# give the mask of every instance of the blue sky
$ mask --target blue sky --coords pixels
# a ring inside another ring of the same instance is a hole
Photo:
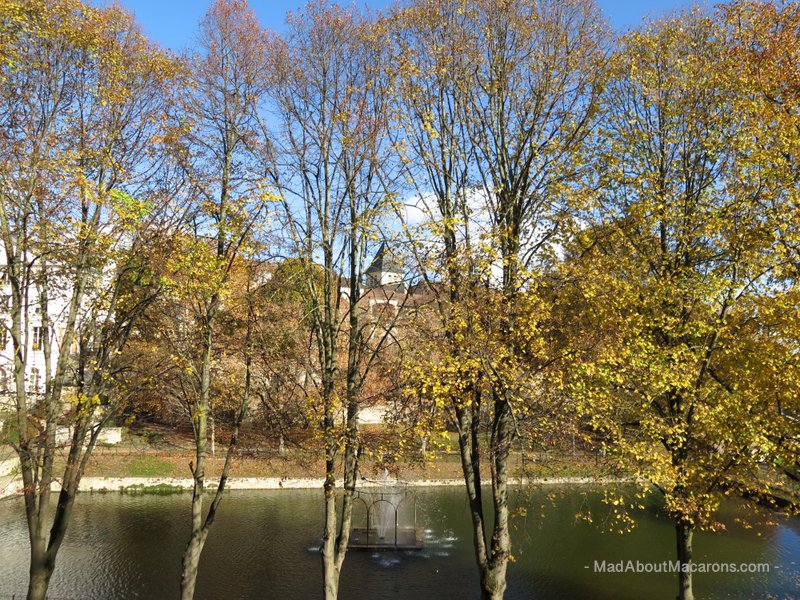
[[[124,6],[134,12],[146,33],[164,46],[179,50],[192,45],[198,22],[211,1],[199,0],[117,0]],[[623,30],[636,25],[645,17],[657,17],[689,5],[691,0],[596,0],[612,25],[618,30]],[[250,0],[250,4],[255,11],[263,26],[272,29],[282,29],[286,12],[296,9],[304,4],[305,0]],[[389,4],[389,0],[368,0],[365,4],[375,8],[380,8]],[[95,0],[94,4],[107,4],[107,0]]]

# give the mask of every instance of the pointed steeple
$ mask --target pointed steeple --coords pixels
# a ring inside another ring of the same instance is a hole
[[[403,278],[403,267],[397,262],[384,240],[378,250],[372,262],[366,271],[366,286],[370,288],[394,286],[400,289],[404,289]]]

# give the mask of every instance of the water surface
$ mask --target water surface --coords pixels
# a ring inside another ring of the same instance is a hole
[[[513,522],[516,561],[509,568],[507,600],[581,600],[674,600],[676,585],[675,574],[593,573],[594,560],[658,562],[674,559],[674,532],[654,506],[638,515],[638,528],[627,534],[604,532],[597,525],[605,513],[598,490],[583,487],[547,488],[516,492],[512,502],[518,513]],[[51,586],[51,597],[87,600],[138,599],[156,600],[177,598],[181,554],[189,532],[189,495],[126,495],[112,493],[80,495]],[[323,494],[317,490],[231,491],[224,500],[202,557],[196,596],[198,600],[259,599],[302,600],[321,597],[320,559],[318,553]],[[461,487],[421,489],[417,496],[417,523],[427,531],[423,551],[347,553],[341,584],[341,599],[411,600],[479,598],[468,513]],[[746,528],[736,523],[737,508],[730,504],[722,515],[729,528],[723,533],[699,533],[695,539],[695,560],[702,562],[750,562],[771,564],[770,574],[695,574],[695,587],[697,599],[800,599],[800,518]],[[0,501],[0,599],[25,593],[28,567],[27,539],[21,499]],[[595,515],[595,525],[575,520],[575,514],[589,506]],[[414,518],[408,510],[404,518]]]

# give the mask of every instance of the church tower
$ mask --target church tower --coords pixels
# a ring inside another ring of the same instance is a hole
[[[383,242],[377,252],[372,262],[366,272],[366,288],[393,287],[399,291],[404,291],[403,274],[403,269],[389,250],[385,242]]]

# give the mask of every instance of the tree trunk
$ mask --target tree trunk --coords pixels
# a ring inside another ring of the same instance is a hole
[[[335,565],[335,561],[323,553],[323,558],[324,596],[325,600],[336,600],[338,596],[339,572]]]
[[[325,600],[335,600],[338,596],[338,586],[341,571],[348,548],[352,516],[352,505],[358,474],[359,463],[357,429],[357,403],[351,403],[348,407],[347,429],[343,465],[343,493],[341,515],[337,515],[336,502],[335,462],[332,458],[336,449],[336,440],[331,438],[326,452],[329,457],[326,461],[326,477],[324,486],[325,504],[325,517],[321,553],[323,572],[323,588]]]
[[[192,501],[192,532],[182,559],[182,569],[180,587],[182,600],[191,600],[194,595],[196,580],[200,557],[203,549],[207,531],[203,524],[202,514],[203,510],[204,476],[203,472],[204,467],[202,463],[195,468],[194,476],[195,480]],[[203,443],[202,451],[198,450],[198,458],[206,451]]]
[[[27,595],[27,600],[45,600],[51,576],[53,572],[53,566],[48,564],[47,557],[46,543],[43,537],[31,542],[31,550],[30,555],[31,559],[29,573],[29,585]]]
[[[52,572],[43,566],[39,567],[34,571],[33,565],[30,571],[30,575],[28,591],[26,596],[27,600],[45,600]]]
[[[207,446],[210,375],[212,352],[212,327],[216,304],[216,296],[212,301],[212,309],[208,311],[206,319],[206,330],[204,334],[204,351],[201,365],[200,388],[198,401],[194,417],[195,455],[196,465],[191,465],[193,478],[193,489],[191,513],[192,532],[182,559],[181,600],[192,600],[195,591],[197,571],[207,532],[203,522],[203,504],[205,465]]]
[[[323,563],[324,595],[325,600],[336,600],[338,596],[339,576],[339,571],[335,565],[335,560],[323,553],[322,557]]]
[[[511,445],[511,419],[509,403],[503,396],[496,394],[494,400],[495,417],[492,430],[492,439],[490,448],[492,471],[492,484],[494,516],[494,524],[491,542],[491,550],[488,573],[484,580],[483,594],[485,598],[502,598],[506,588],[506,574],[511,547],[509,526],[508,491],[508,467]]]
[[[337,565],[336,539],[337,533],[337,522],[335,488],[335,480],[333,472],[329,468],[324,486],[325,502],[325,517],[322,548],[321,552],[323,572],[323,590],[325,600],[336,600],[338,594],[339,572]]]
[[[192,501],[192,532],[182,559],[181,585],[181,600],[191,600],[194,595],[199,562],[206,536],[206,532],[202,520],[204,484],[202,463],[195,470],[195,480]]]
[[[251,382],[251,347],[252,321],[248,321],[245,363],[246,367],[244,392],[228,446],[225,461],[216,491],[204,520],[203,519],[204,461],[202,452],[197,455],[199,466],[195,473],[195,482],[192,506],[192,534],[182,559],[181,600],[191,600],[194,595],[200,558],[209,532],[213,524],[226,487],[238,443],[240,428],[246,416],[249,405]],[[206,448],[201,440],[198,447]]]
[[[692,585],[692,557],[693,551],[692,547],[693,531],[693,527],[677,522],[676,527],[677,555],[679,563],[679,587],[677,600],[694,600]]]
[[[506,578],[507,562],[505,559],[494,568],[489,569],[482,573],[481,580],[481,596],[482,600],[502,600],[506,589]]]
[[[182,560],[181,587],[181,600],[192,600],[195,591],[199,562],[206,538],[206,531],[202,530],[194,531],[185,551]]]

